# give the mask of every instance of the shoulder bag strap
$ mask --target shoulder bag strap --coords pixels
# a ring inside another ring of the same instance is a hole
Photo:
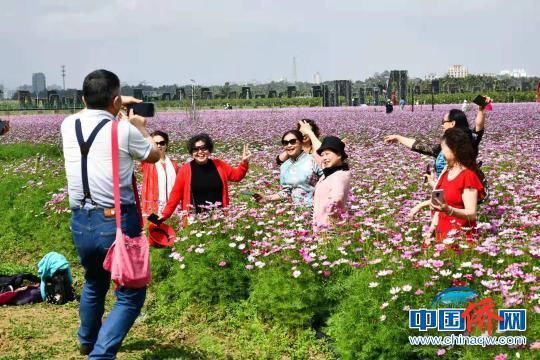
[[[111,138],[112,148],[112,162],[113,184],[114,204],[115,210],[116,224],[117,230],[121,230],[121,218],[120,195],[119,172],[119,157],[118,134],[118,121],[113,121],[112,126],[112,134]]]
[[[137,210],[138,217],[139,219],[139,223],[142,229],[144,223],[143,222],[142,213],[139,196],[138,190],[136,177],[134,173],[132,175],[132,184]]]

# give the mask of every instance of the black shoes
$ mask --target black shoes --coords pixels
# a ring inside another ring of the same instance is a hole
[[[80,345],[80,354],[86,356],[90,354],[93,349],[90,347],[86,345]]]

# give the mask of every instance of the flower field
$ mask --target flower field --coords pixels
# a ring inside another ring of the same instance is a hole
[[[236,164],[240,159],[242,144],[247,143],[254,154],[247,177],[231,187],[232,206],[224,213],[215,211],[195,219],[188,228],[180,229],[178,216],[168,221],[177,228],[178,240],[173,249],[152,249],[154,281],[143,321],[153,328],[180,329],[188,323],[215,329],[213,350],[206,353],[209,358],[227,358],[456,359],[532,359],[540,357],[540,163],[537,158],[540,150],[540,105],[531,103],[519,104],[496,104],[486,119],[486,132],[480,146],[479,159],[490,185],[490,199],[479,206],[480,241],[469,246],[458,234],[426,250],[422,249],[422,234],[430,223],[428,210],[410,221],[407,213],[417,202],[427,199],[430,191],[422,178],[423,171],[433,160],[408,150],[404,146],[383,144],[383,137],[392,133],[436,141],[442,133],[441,120],[449,105],[402,111],[385,114],[382,108],[301,108],[270,110],[236,110],[200,111],[194,119],[189,113],[160,113],[149,121],[149,128],[167,131],[171,140],[170,155],[180,162],[189,160],[184,141],[198,132],[208,132],[216,143],[215,157]],[[279,137],[303,118],[314,119],[324,135],[335,135],[346,138],[352,177],[349,216],[332,231],[316,235],[311,232],[311,214],[288,203],[257,204],[239,192],[246,191],[272,193],[279,189],[279,170],[274,161],[280,150]],[[422,334],[408,327],[408,309],[430,308],[433,297],[450,286],[467,286],[494,300],[496,308],[527,308],[527,331],[513,335],[526,335],[528,345],[491,347],[459,346],[411,346],[407,336]],[[32,183],[23,184],[37,191],[44,187],[45,200],[32,209],[40,221],[53,223],[63,234],[62,241],[48,242],[39,249],[50,251],[59,248],[74,253],[73,245],[69,242],[68,215],[62,157],[28,155],[12,160],[8,151],[0,150],[0,175],[4,180],[29,173]],[[11,131],[0,139],[0,149],[27,143],[48,144],[49,149],[60,143],[59,128],[64,115],[28,115],[2,117],[11,121]],[[0,235],[0,244],[7,254],[0,257],[0,261],[30,261],[30,257],[12,245],[6,246],[8,234]],[[203,351],[206,345],[200,338],[192,344]],[[471,110],[467,115],[471,124],[476,114]],[[33,252],[31,244],[22,244],[21,248]],[[458,247],[460,251],[448,250],[449,246]],[[13,188],[15,193],[25,189]]]

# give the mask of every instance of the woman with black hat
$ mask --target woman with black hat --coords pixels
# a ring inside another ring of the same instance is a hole
[[[313,224],[315,229],[321,229],[328,228],[334,222],[342,218],[346,211],[347,201],[350,188],[351,177],[348,165],[345,161],[348,157],[345,151],[345,144],[338,137],[332,136],[326,136],[323,141],[317,152],[321,156],[323,175],[319,180],[315,188],[314,198]]]

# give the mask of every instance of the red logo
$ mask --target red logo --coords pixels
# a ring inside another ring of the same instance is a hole
[[[485,298],[475,303],[469,302],[466,309],[460,316],[466,320],[467,330],[470,334],[473,326],[481,331],[487,328],[488,335],[491,335],[492,331],[492,326],[493,320],[497,322],[504,319],[495,313],[495,306],[491,298]]]

